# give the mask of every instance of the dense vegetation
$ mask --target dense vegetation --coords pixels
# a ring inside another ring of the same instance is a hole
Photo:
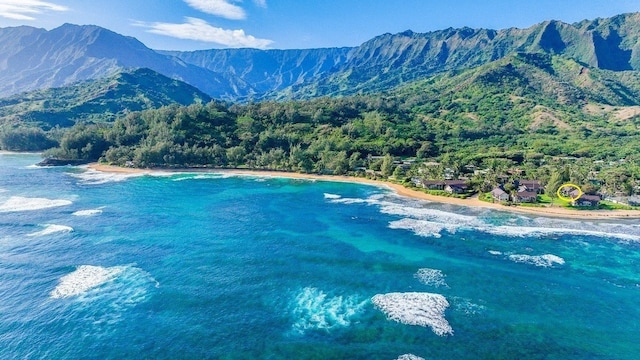
[[[196,102],[209,102],[211,98],[197,89],[183,82],[171,79],[148,69],[137,69],[95,81],[86,81],[67,87],[34,91],[0,99],[0,148],[7,150],[30,151],[56,146],[60,138],[62,130],[79,122],[84,124],[112,122],[130,112],[161,107],[170,104],[178,104],[187,105]],[[45,131],[49,131],[50,139],[46,139]]]
[[[538,54],[519,54],[479,68],[456,74],[446,74],[413,84],[385,94],[284,102],[265,102],[243,105],[214,102],[184,106],[169,106],[158,109],[130,113],[111,124],[83,124],[76,126],[62,136],[59,148],[49,152],[50,156],[91,161],[100,159],[110,163],[140,167],[181,167],[185,166],[240,167],[340,174],[358,172],[372,176],[395,176],[402,179],[412,174],[430,178],[442,178],[446,170],[457,176],[466,174],[477,188],[485,190],[493,184],[497,175],[536,177],[544,182],[573,181],[612,194],[637,192],[640,175],[640,150],[636,145],[640,140],[640,116],[621,117],[619,112],[636,108],[608,105],[621,103],[622,93],[636,94],[630,85],[620,92],[621,76],[605,71],[584,72],[584,68],[567,59]],[[399,164],[399,159],[418,159],[412,167]]]

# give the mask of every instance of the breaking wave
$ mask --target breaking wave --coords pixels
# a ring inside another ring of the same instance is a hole
[[[368,303],[368,300],[361,301],[357,296],[331,296],[316,288],[312,287],[308,287],[301,290],[294,299],[292,312],[293,318],[297,320],[293,325],[293,330],[301,334],[310,329],[330,330],[335,328],[346,327],[350,325],[353,317],[362,312],[365,307]]]
[[[403,354],[396,359],[399,360],[425,360],[425,359],[416,355],[412,354]]]
[[[76,216],[85,217],[98,215],[102,213],[104,211],[101,209],[91,209],[87,210],[82,210],[74,212],[72,215]]]
[[[327,199],[340,199],[341,197],[341,196],[336,194],[324,193],[324,198]]]
[[[142,173],[115,173],[98,171],[93,169],[89,169],[81,173],[75,173],[69,174],[72,176],[80,180],[80,183],[86,185],[99,185],[114,182],[121,182],[133,178],[142,177],[148,174]]]
[[[88,265],[81,265],[73,272],[62,277],[56,287],[50,294],[52,301],[68,300],[60,302],[56,305],[67,307],[76,314],[96,326],[91,330],[92,334],[107,331],[122,320],[126,311],[146,300],[150,296],[152,289],[159,287],[159,283],[149,274],[141,269],[133,266],[124,266],[104,267]]]
[[[421,268],[414,274],[414,278],[418,279],[422,283],[429,286],[438,287],[442,286],[447,288],[448,286],[445,280],[445,276],[441,270],[426,268]]]
[[[508,256],[509,260],[519,263],[525,263],[530,264],[541,267],[551,267],[555,264],[560,265],[564,265],[566,261],[562,258],[553,254],[537,255],[512,254]]]
[[[402,229],[409,230],[413,232],[417,235],[425,237],[441,237],[441,233],[444,229],[448,231],[453,234],[457,228],[454,226],[436,222],[424,220],[420,220],[408,218],[405,218],[400,220],[389,222],[389,228],[394,229]]]
[[[73,272],[62,277],[54,290],[50,293],[50,297],[55,299],[72,297],[82,294],[111,280],[124,271],[124,267],[120,266],[106,268],[97,266],[85,265],[81,265]]]
[[[478,228],[477,230],[496,235],[516,237],[541,237],[557,235],[579,235],[616,238],[621,240],[640,241],[640,235],[627,234],[623,233],[597,231],[593,230],[589,230],[566,228],[525,227],[521,226],[496,226],[494,227],[490,227]]]
[[[538,218],[529,218],[522,216],[513,217],[498,220],[492,219],[490,213],[485,213],[481,215],[465,215],[432,208],[423,202],[399,198],[399,201],[387,195],[378,194],[367,198],[345,198],[332,194],[325,194],[325,198],[332,203],[341,204],[364,204],[378,206],[381,213],[401,217],[401,219],[389,222],[389,227],[393,229],[402,229],[409,230],[420,236],[427,237],[440,237],[444,230],[452,234],[462,230],[471,230],[499,236],[518,237],[548,237],[566,235],[591,236],[612,238],[627,241],[640,241],[640,225],[630,224],[599,222],[595,223],[580,221],[540,217]]]
[[[10,212],[33,211],[63,206],[67,206],[72,204],[72,202],[68,200],[55,200],[43,198],[29,198],[23,197],[13,196],[0,205],[0,212]]]
[[[376,308],[377,308],[386,314],[388,319],[407,325],[414,325],[426,327],[430,327],[434,333],[440,336],[453,335],[453,330],[445,317],[445,310],[450,306],[445,297],[439,294],[412,292],[407,293],[396,293],[380,294],[376,295],[371,299]]]
[[[44,229],[40,231],[28,234],[27,236],[32,237],[36,237],[49,235],[57,233],[66,233],[71,232],[74,230],[72,227],[61,225],[49,224],[51,225],[46,225]]]

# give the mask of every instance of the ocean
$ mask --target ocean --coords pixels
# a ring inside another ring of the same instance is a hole
[[[545,359],[637,359],[640,352],[640,220],[579,221],[521,215],[480,208],[466,208],[399,197],[388,189],[366,185],[293,179],[196,173],[158,173],[151,176],[100,173],[81,167],[37,168],[38,154],[0,154],[0,359]]]

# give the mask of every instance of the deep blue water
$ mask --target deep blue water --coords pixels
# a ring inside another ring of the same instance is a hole
[[[38,155],[0,155],[0,358],[101,359],[144,358],[395,359],[406,353],[429,359],[637,359],[640,352],[640,224],[634,220],[580,221],[527,217],[484,209],[469,209],[402,198],[385,189],[355,184],[252,177],[228,177],[212,174],[166,174],[132,177],[97,173],[81,168],[34,168]],[[436,310],[436,300],[448,303],[442,314]],[[383,303],[371,301],[380,293]]]

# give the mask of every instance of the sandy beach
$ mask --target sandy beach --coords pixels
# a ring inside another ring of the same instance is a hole
[[[88,164],[88,168],[98,171],[116,173],[143,174],[150,174],[160,172],[201,172],[272,177],[278,177],[298,179],[308,179],[320,181],[346,182],[364,184],[389,188],[399,195],[429,201],[463,206],[489,208],[504,211],[551,217],[579,219],[589,220],[619,218],[640,219],[640,211],[636,210],[576,210],[557,207],[531,207],[509,206],[481,201],[475,196],[465,199],[431,195],[417,190],[411,189],[395,183],[348,176],[322,175],[287,172],[235,169],[203,169],[195,168],[173,169],[149,169],[127,168],[96,163]]]

